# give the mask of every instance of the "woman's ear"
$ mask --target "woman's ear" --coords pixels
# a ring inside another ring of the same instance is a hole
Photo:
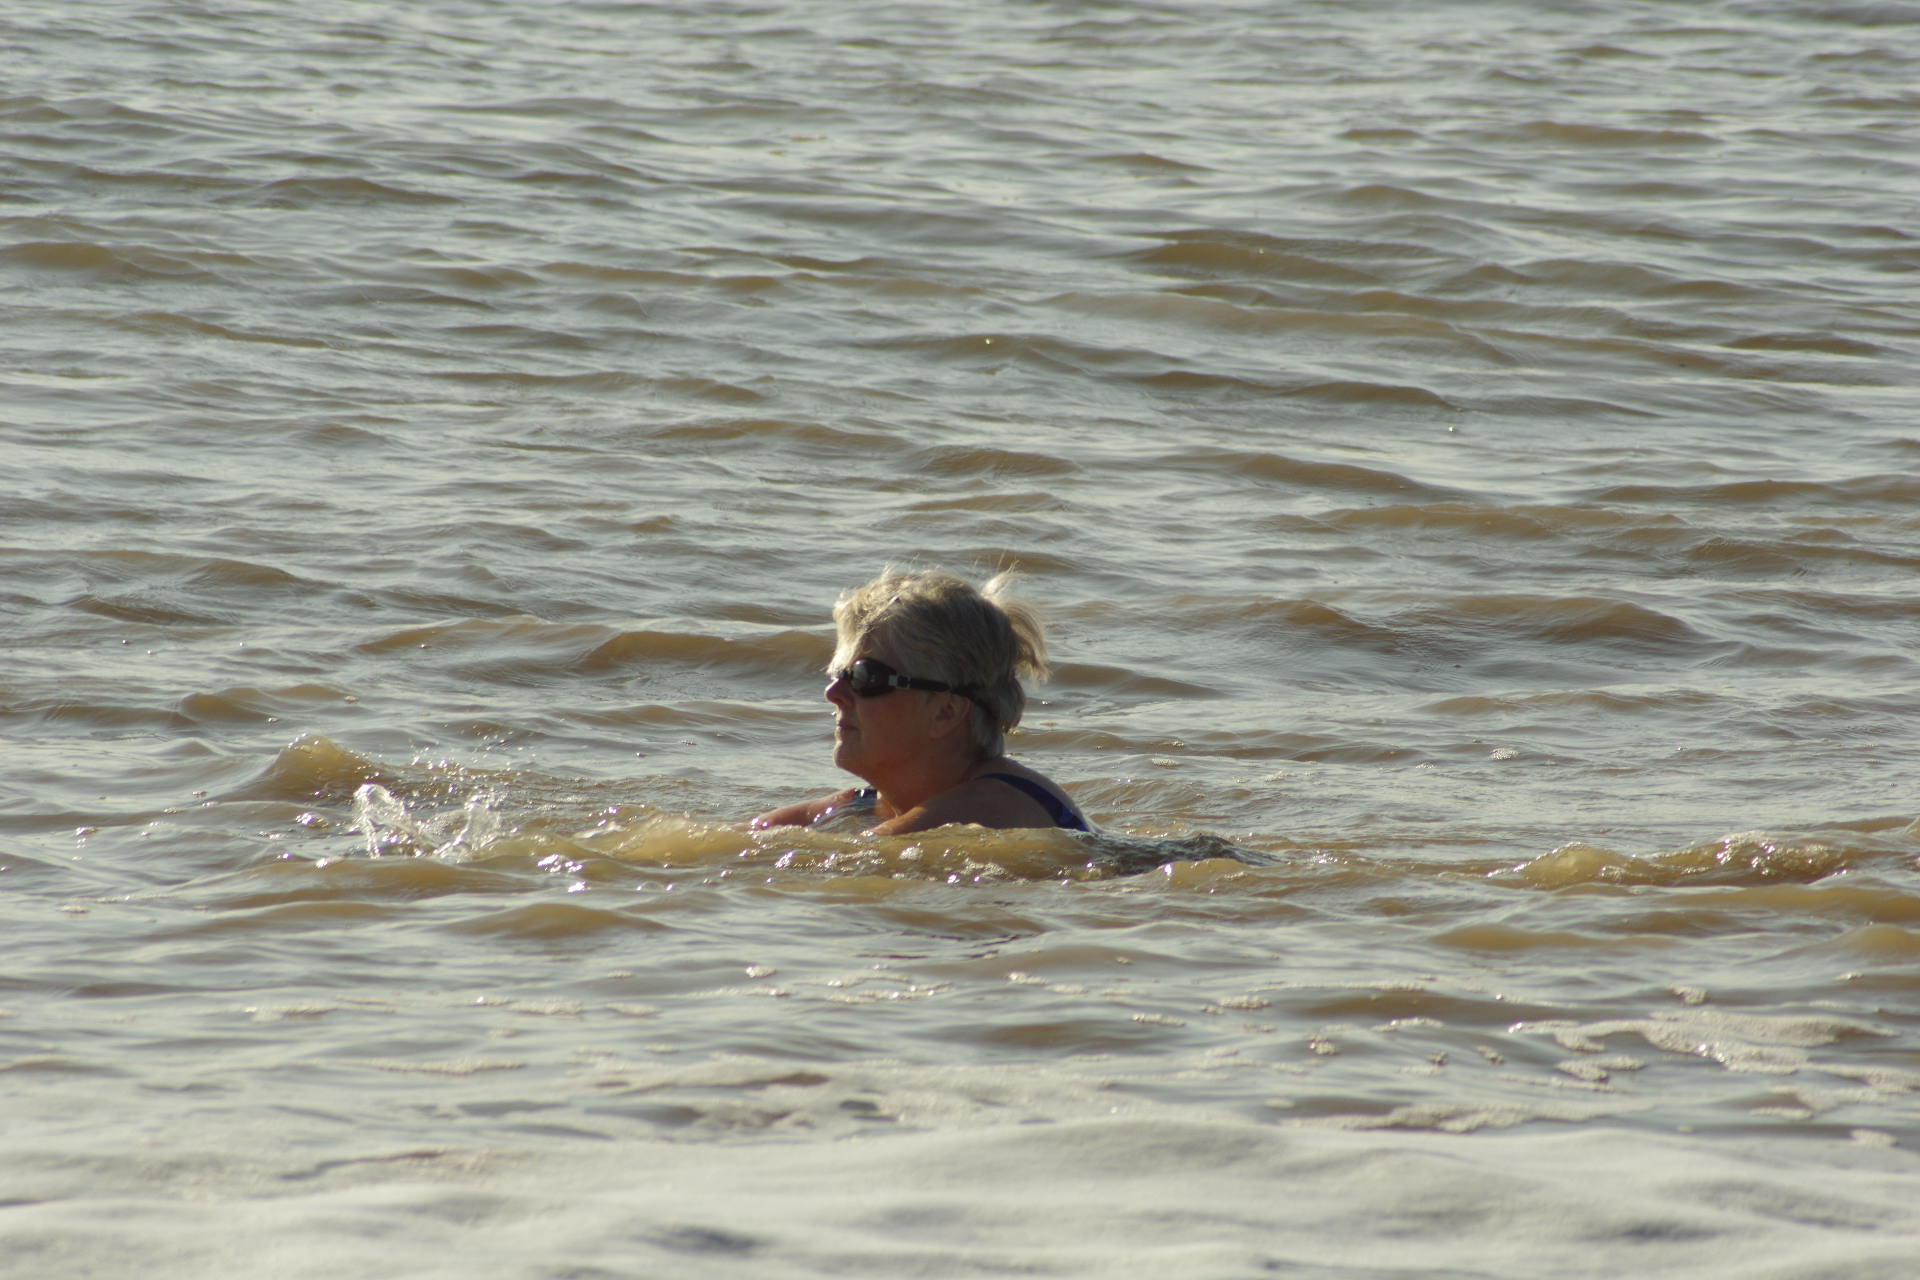
[[[972,701],[964,696],[949,693],[939,695],[929,726],[929,736],[939,740],[956,732],[969,733],[971,726]]]

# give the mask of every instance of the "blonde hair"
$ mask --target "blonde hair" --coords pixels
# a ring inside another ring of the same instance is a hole
[[[878,641],[904,666],[904,674],[940,680],[965,693],[972,700],[971,743],[979,759],[991,759],[1005,752],[1005,733],[1019,724],[1027,700],[1022,678],[1038,683],[1047,677],[1047,652],[1042,626],[1032,607],[1010,595],[1015,574],[1001,572],[979,588],[946,571],[887,571],[868,583],[843,594],[832,611],[839,638],[831,667],[843,667],[864,639]]]

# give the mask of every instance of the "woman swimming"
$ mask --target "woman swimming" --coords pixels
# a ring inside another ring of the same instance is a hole
[[[838,637],[825,694],[835,710],[834,764],[871,784],[776,808],[752,820],[755,828],[822,823],[847,812],[872,814],[871,835],[903,834],[959,822],[995,828],[1057,827],[1086,832],[1091,825],[1053,781],[1005,756],[1004,733],[1019,723],[1027,697],[1020,680],[1046,677],[1046,649],[1040,624],[1031,609],[1006,595],[1011,575],[996,576],[982,590],[947,572],[888,572],[841,597],[833,611]]]

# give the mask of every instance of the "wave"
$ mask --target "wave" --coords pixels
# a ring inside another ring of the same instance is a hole
[[[1750,888],[1782,884],[1805,886],[1873,868],[1891,869],[1914,855],[1911,837],[1920,835],[1920,821],[1893,827],[1886,837],[1876,839],[1872,831],[1839,832],[1828,838],[1774,834],[1762,831],[1735,833],[1677,850],[1646,856],[1632,856],[1576,841],[1503,871],[1537,888],[1562,889],[1578,885],[1686,887],[1709,886]],[[1803,908],[1827,903],[1844,912],[1868,905],[1887,913],[1884,918],[1906,922],[1920,921],[1920,898],[1909,889],[1832,883],[1814,893],[1775,898]],[[1710,896],[1689,901],[1715,902]]]
[[[1464,490],[1420,480],[1404,471],[1267,452],[1202,446],[1160,455],[1149,460],[1154,470],[1167,473],[1200,472],[1214,477],[1257,481],[1331,493],[1355,493],[1379,497],[1419,498],[1438,503],[1468,498]]]
[[[618,786],[449,765],[382,766],[324,739],[304,738],[285,748],[264,774],[220,800],[273,797],[321,802],[324,811],[305,824],[324,852],[310,865],[279,860],[229,878],[224,890],[237,907],[340,897],[379,899],[456,892],[534,891],[559,879],[583,889],[683,882],[713,890],[731,884],[791,885],[819,876],[871,882],[866,892],[893,893],[883,885],[1108,881],[1157,872],[1168,887],[1269,895],[1470,877],[1494,886],[1556,892],[1577,888],[1687,890],[1687,900],[1648,900],[1647,912],[1685,906],[1708,929],[1720,908],[1837,916],[1866,924],[1910,926],[1920,922],[1920,893],[1910,881],[1920,842],[1920,820],[1901,815],[1798,833],[1749,830],[1654,854],[1630,854],[1576,841],[1521,861],[1374,851],[1350,842],[1308,843],[1277,836],[1237,841],[1202,832],[1147,837],[1111,825],[1090,834],[1043,829],[996,831],[957,826],[903,837],[870,837],[838,830],[787,828],[754,830],[617,799]],[[1587,933],[1575,929],[1556,939],[1529,928],[1501,946],[1575,946]],[[416,864],[423,869],[386,871],[369,864]],[[1703,890],[1737,892],[1724,905]],[[1462,945],[1496,946],[1491,933]],[[301,864],[327,874],[314,878],[298,871]]]
[[[1699,484],[1637,484],[1604,486],[1585,496],[1592,502],[1649,505],[1661,507],[1746,508],[1767,511],[1788,510],[1801,507],[1830,507],[1851,513],[1862,507],[1885,506],[1905,514],[1920,510],[1920,476],[1909,474],[1875,474],[1834,480],[1756,479]]]
[[[136,245],[112,245],[87,241],[30,241],[0,248],[0,264],[28,270],[137,281],[147,280],[221,282],[226,278],[221,268],[248,264],[249,260],[237,255],[211,254],[205,251],[171,251]]]

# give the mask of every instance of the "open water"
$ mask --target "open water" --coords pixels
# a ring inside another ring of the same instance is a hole
[[[1911,1279],[1920,1247],[1920,9],[1898,0],[1054,3],[11,0],[0,20],[0,1271],[21,1277],[1331,1277]],[[831,786],[827,608],[887,563],[1024,571],[1060,660],[1014,750],[1070,788],[1103,834],[948,832],[905,840],[738,829],[757,810]]]

